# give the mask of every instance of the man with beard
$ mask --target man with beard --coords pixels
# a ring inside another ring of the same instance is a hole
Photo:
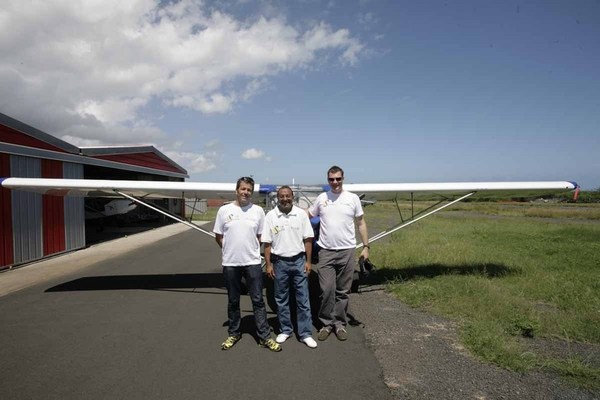
[[[254,180],[249,177],[243,177],[237,180],[236,189],[236,200],[221,207],[218,211],[213,230],[217,244],[221,247],[223,272],[228,295],[228,336],[221,346],[222,350],[227,350],[234,346],[241,338],[240,326],[241,322],[240,301],[242,277],[245,276],[247,285],[253,308],[256,327],[260,346],[276,352],[281,351],[281,346],[272,339],[267,319],[266,309],[263,297],[263,277],[261,265],[260,242],[265,216],[263,209],[251,203],[251,199],[254,189]]]
[[[276,343],[283,343],[292,335],[293,331],[289,301],[290,289],[295,292],[298,335],[299,339],[310,348],[316,348],[317,344],[312,337],[312,323],[308,284],[308,279],[311,269],[311,261],[312,241],[314,233],[306,212],[293,204],[294,195],[292,189],[288,186],[282,186],[277,191],[278,206],[267,213],[261,239],[265,245],[264,250],[266,262],[266,274],[274,280],[276,306],[280,327],[280,332],[276,339]]]

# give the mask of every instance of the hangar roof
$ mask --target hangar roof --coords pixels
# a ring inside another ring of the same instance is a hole
[[[187,174],[187,171],[150,144],[140,146],[117,146],[95,147],[80,147],[80,151],[82,155],[104,160],[119,162],[174,172],[179,173]]]
[[[167,176],[179,178],[188,178],[187,171],[182,167],[151,145],[129,146],[78,147],[1,113],[0,114],[0,152],[84,164]]]

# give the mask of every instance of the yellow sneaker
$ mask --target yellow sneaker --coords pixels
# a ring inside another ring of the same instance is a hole
[[[228,336],[226,340],[222,343],[221,348],[223,350],[227,350],[234,346],[241,338],[240,334],[236,336]]]
[[[276,352],[278,352],[282,350],[282,348],[276,341],[271,338],[267,338],[269,339],[261,339],[259,343],[260,346],[263,347],[267,348],[271,351]]]

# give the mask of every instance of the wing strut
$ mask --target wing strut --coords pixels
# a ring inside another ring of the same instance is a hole
[[[201,232],[205,234],[214,238],[215,234],[212,232],[207,231],[201,228],[200,227],[172,214],[152,205],[127,194],[119,191],[115,189],[115,193],[116,193],[131,200],[136,203],[140,204],[160,213],[185,225]]]
[[[192,220],[194,215],[194,212],[198,211],[201,213],[203,212],[201,211],[200,211],[196,208],[196,206],[198,203],[199,199],[196,198],[195,197],[193,206],[191,206],[192,212],[190,216],[190,220]],[[186,209],[188,207],[187,202],[185,205]],[[182,197],[183,199],[183,196]]]
[[[447,207],[463,200],[471,196],[477,192],[471,192],[457,199],[450,202],[416,218],[412,219],[393,228],[382,232],[376,235],[369,239],[369,243],[373,242],[382,238],[417,221],[435,213]],[[363,243],[361,243],[356,246],[357,249],[363,247]]]
[[[411,215],[408,221],[409,221],[422,214],[426,213],[428,210],[433,209],[446,201],[450,199],[442,195],[440,195],[443,199],[432,205],[422,210],[415,214],[414,205],[414,192],[410,192],[411,200]],[[404,223],[404,218],[400,209],[397,197],[394,200],[399,215],[402,223]]]

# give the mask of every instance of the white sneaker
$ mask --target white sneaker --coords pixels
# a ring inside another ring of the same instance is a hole
[[[282,334],[277,335],[276,340],[276,342],[280,344],[285,342],[290,336],[290,335],[284,333],[280,333]]]
[[[303,339],[302,338],[302,342],[308,346],[310,348],[316,348],[317,346],[317,342],[310,336]]]

